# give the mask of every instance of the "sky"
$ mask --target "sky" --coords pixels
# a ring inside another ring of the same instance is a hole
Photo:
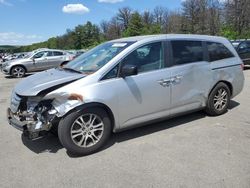
[[[141,12],[145,10],[152,10],[157,6],[164,6],[171,10],[179,9],[182,0],[0,0],[0,45],[26,45],[38,42],[45,41],[51,37],[59,36],[65,33],[67,29],[72,29],[77,25],[86,23],[88,21],[98,24],[103,20],[108,20],[116,14],[119,8],[128,6],[134,10]]]

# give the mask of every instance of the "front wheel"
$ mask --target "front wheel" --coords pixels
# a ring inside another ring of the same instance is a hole
[[[16,66],[12,68],[11,71],[11,75],[16,78],[19,78],[24,77],[24,76],[26,72],[26,70],[21,66]]]
[[[230,91],[228,87],[225,83],[224,83],[221,82],[217,84],[210,94],[209,98],[208,99],[207,106],[205,110],[206,110],[207,114],[214,116],[217,116],[226,113],[229,105],[230,99]]]
[[[81,111],[73,112],[60,121],[58,128],[58,136],[61,143],[68,151],[74,154],[81,155],[86,155],[91,154],[99,150],[105,144],[109,137],[111,132],[111,122],[105,110],[98,108],[92,108],[88,109],[85,109]]]

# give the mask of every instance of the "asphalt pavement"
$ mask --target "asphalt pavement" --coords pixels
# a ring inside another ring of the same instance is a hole
[[[250,188],[250,70],[244,70],[246,80],[243,92],[231,101],[229,112],[219,117],[208,117],[204,112],[198,112],[155,124],[119,133],[113,135],[109,142],[103,150],[95,154],[83,157],[71,156],[60,144],[58,138],[52,135],[36,141],[30,141],[23,137],[19,131],[8,125],[6,118],[6,108],[8,107],[11,91],[14,86],[20,79],[6,77],[0,72],[0,150],[0,188],[13,187],[17,188],[40,187],[53,188],[57,187],[106,188],[130,188],[177,187],[184,188],[209,187]]]

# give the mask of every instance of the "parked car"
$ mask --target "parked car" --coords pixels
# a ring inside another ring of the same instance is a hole
[[[11,98],[11,103],[8,113],[9,123],[22,131],[31,139],[36,139],[51,130],[57,130],[60,142],[69,152],[83,155],[90,154],[99,150],[107,141],[111,133],[150,123],[193,111],[204,109],[210,115],[215,116],[223,114],[227,111],[230,100],[242,91],[244,80],[242,62],[235,50],[226,38],[197,35],[156,35],[154,36],[143,36],[119,39],[104,43],[89,51],[70,62],[64,67],[52,69],[34,75],[22,80],[14,89]]]
[[[4,62],[1,69],[4,74],[8,75],[12,75],[12,76],[17,78],[25,76],[26,73],[45,70],[48,69],[63,65],[70,61],[74,58],[74,56],[66,52],[60,50],[46,49],[41,49],[32,52],[28,55],[23,58],[17,59],[10,61]]]
[[[250,65],[250,40],[243,40],[245,41],[240,41],[236,48],[237,51],[245,66],[246,65]]]

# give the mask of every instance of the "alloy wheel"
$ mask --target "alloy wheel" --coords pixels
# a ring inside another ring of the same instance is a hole
[[[228,100],[228,95],[227,91],[223,88],[220,88],[217,92],[214,97],[214,107],[217,111],[221,111],[227,106]]]
[[[99,142],[102,137],[104,129],[104,124],[100,117],[95,114],[86,114],[82,115],[75,120],[71,127],[71,131],[70,132],[71,138],[75,144],[81,147],[86,148],[90,147],[94,145]]]
[[[19,78],[23,77],[25,73],[25,70],[21,67],[15,67],[12,72],[13,76]]]

